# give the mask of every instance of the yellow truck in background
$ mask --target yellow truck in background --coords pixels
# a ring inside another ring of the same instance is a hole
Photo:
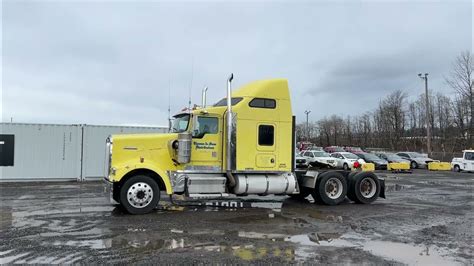
[[[231,86],[233,75],[227,79],[227,96],[212,106],[203,106],[175,115],[170,134],[135,134],[110,136],[107,141],[108,153],[108,174],[105,178],[105,185],[112,203],[119,204],[130,214],[143,214],[152,211],[159,203],[161,191],[165,191],[167,195],[180,194],[192,198],[232,198],[250,195],[288,195],[298,198],[303,198],[311,194],[316,201],[330,205],[336,205],[342,202],[346,197],[358,203],[371,203],[379,197],[384,197],[385,189],[384,181],[371,172],[355,172],[331,170],[323,170],[295,171],[295,120],[292,111],[288,82],[284,79],[276,79],[256,81],[244,86],[232,93]]]

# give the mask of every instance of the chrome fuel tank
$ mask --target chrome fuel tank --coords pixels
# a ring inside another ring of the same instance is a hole
[[[237,174],[234,174],[236,181],[236,185],[234,188],[234,193],[238,195],[241,194],[292,194],[296,192],[296,188],[297,184],[296,182],[296,178],[293,173],[287,172],[289,173],[273,174],[245,174],[241,173]]]

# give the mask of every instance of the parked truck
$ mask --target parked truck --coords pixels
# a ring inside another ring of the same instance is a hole
[[[307,197],[310,193],[316,201],[330,205],[340,204],[346,197],[358,203],[371,203],[379,197],[384,197],[385,187],[383,179],[379,179],[374,173],[326,170],[295,171],[295,119],[292,112],[288,82],[284,79],[263,80],[250,83],[232,93],[231,87],[233,75],[227,79],[227,96],[212,106],[203,106],[175,115],[170,134],[135,134],[110,136],[107,141],[108,159],[108,174],[104,179],[107,192],[112,203],[119,204],[130,214],[143,214],[151,211],[159,204],[161,190],[171,197],[175,194],[180,194],[190,198],[233,198],[251,195],[288,195],[298,198]]]
[[[453,171],[457,172],[464,171],[474,171],[474,150],[464,150],[463,153],[463,157],[461,158],[453,158],[451,164]]]

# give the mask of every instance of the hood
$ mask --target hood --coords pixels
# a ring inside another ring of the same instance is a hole
[[[336,159],[333,157],[315,157],[316,160],[322,161],[326,161],[330,160],[334,161]]]
[[[114,147],[114,149],[128,149],[141,150],[146,149],[150,150],[163,149],[168,149],[169,145],[172,140],[176,140],[178,137],[178,133],[152,133],[150,134],[126,134],[112,135],[112,139]]]
[[[413,158],[413,160],[419,163],[424,163],[430,161],[430,162],[434,160],[433,159],[426,157],[416,157],[418,158]]]

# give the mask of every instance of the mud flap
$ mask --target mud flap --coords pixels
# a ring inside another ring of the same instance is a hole
[[[380,197],[385,199],[386,198],[385,195],[385,181],[384,179],[380,179],[379,177],[380,187],[381,190],[379,196]]]

